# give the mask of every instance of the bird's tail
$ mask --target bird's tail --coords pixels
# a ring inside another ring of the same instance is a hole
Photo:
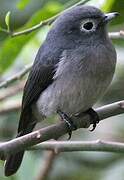
[[[16,174],[16,172],[20,166],[23,158],[24,152],[25,151],[22,151],[18,152],[16,154],[8,155],[6,158],[5,164],[5,168],[4,172],[5,176],[10,176],[14,174],[15,172]],[[36,123],[35,119],[31,111],[29,112],[31,113],[27,112],[23,112],[21,115],[19,124],[18,133],[17,137],[19,137],[29,133],[32,131]]]
[[[4,170],[5,176],[9,176],[13,174],[17,171],[21,164],[23,158],[24,152],[25,151],[20,151],[22,152],[19,152],[13,155],[7,157],[5,164],[5,172]]]

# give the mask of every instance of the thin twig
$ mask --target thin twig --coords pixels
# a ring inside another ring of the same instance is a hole
[[[109,152],[124,153],[124,143],[114,142],[99,140],[95,140],[97,141],[53,141],[44,142],[30,148],[30,150],[51,150],[58,153],[61,152],[79,151],[96,151]]]
[[[53,165],[55,161],[56,155],[54,152],[55,151],[50,151],[46,152],[45,156],[46,154],[45,158],[44,165],[42,165],[41,170],[40,170],[38,175],[36,179],[37,180],[47,180],[52,169]]]
[[[3,93],[3,91],[1,92],[0,93],[0,101],[2,101],[17,94],[18,93],[23,90],[24,86],[24,82],[22,80],[22,82],[11,87],[6,89],[6,91],[5,89]]]
[[[46,25],[50,25],[54,20],[55,22],[55,19],[63,12],[60,12],[60,13],[48,19],[43,21],[36,25],[28,29],[18,32],[9,32],[6,30],[3,31],[5,32],[11,36],[12,37],[20,36],[21,35],[25,35],[34,31]],[[72,6],[66,9],[65,11],[70,9],[76,6],[85,4],[89,1],[91,0],[82,0]],[[1,30],[2,32],[2,29]]]
[[[20,36],[21,35],[25,35],[39,29],[40,28],[46,25],[49,25],[55,21],[58,16],[60,16],[60,15],[63,11],[54,16],[46,20],[45,20],[34,26],[25,30],[18,32],[11,32],[11,31],[9,32],[8,30],[4,29],[1,28],[0,30],[6,33],[12,37]],[[124,36],[124,31],[120,30],[119,32],[113,32],[109,33],[110,38],[112,39],[116,39],[120,38],[118,39],[122,38],[123,40]],[[72,6],[64,10],[65,11],[66,11],[76,6],[85,4],[91,0],[82,0]]]
[[[32,146],[42,142],[45,141],[52,139],[57,139],[68,132],[68,130],[67,126],[65,122],[59,122],[59,123],[49,126],[45,128],[41,129],[38,130],[23,136],[9,141],[4,143],[0,144],[0,157],[6,157],[6,155],[15,153],[22,150],[26,149]],[[106,118],[124,113],[124,101],[120,101],[118,102],[104,106],[100,108],[97,108],[96,111],[98,113],[100,120],[100,121]],[[87,128],[90,126],[91,122],[90,117],[88,114],[83,114],[85,115],[81,118],[76,117],[74,118],[73,116],[73,121],[77,128]]]
[[[0,115],[6,115],[7,113],[18,112],[20,110],[21,106],[21,102],[18,102],[14,103],[10,103],[12,104],[10,105],[11,104],[7,105],[0,107]]]
[[[116,32],[111,32],[109,33],[109,37],[112,39],[124,39],[124,31],[120,30],[122,31]]]
[[[10,78],[9,78],[1,83],[0,84],[0,88],[6,87],[12,83],[16,81],[21,79],[25,74],[26,76],[26,72],[27,74],[30,70],[32,66],[32,64],[25,66],[25,68],[21,71],[18,73],[14,75]]]

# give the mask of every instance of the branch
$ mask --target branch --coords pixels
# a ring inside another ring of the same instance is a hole
[[[36,179],[37,180],[46,180],[48,177],[52,169],[55,159],[57,154],[53,151],[48,151],[47,153],[46,151],[45,161],[44,162],[44,166],[43,164]]]
[[[5,155],[12,154],[18,152],[22,150],[25,150],[30,147],[39,143],[52,139],[57,139],[68,132],[68,129],[65,122],[60,122],[56,124],[55,124],[39,130],[35,131],[31,133],[18,138],[14,139],[10,141],[6,142],[0,144],[0,157],[2,158],[7,156]],[[100,121],[106,118],[124,113],[124,101],[120,101],[112,104],[107,105],[100,108],[97,108],[96,111],[98,113],[100,120]],[[89,127],[91,123],[90,120],[90,116],[87,114],[86,113],[82,119],[78,119],[77,117],[73,118],[73,121],[77,127],[78,128],[87,128]]]
[[[113,32],[109,33],[109,37],[112,39],[124,39],[124,31],[120,31],[118,32]]]
[[[10,78],[6,80],[0,84],[0,88],[6,87],[10,84],[16,81],[21,79],[24,75],[30,71],[32,65],[26,65],[28,66],[24,66],[26,67],[21,71],[18,73],[14,75]]]
[[[124,153],[124,143],[113,142],[107,141],[97,140],[95,141],[84,141],[86,142],[78,141],[60,141],[44,142],[35,146],[30,148],[30,150],[51,150],[55,152],[55,153],[64,152],[81,151],[94,151],[105,152],[109,152]]]
[[[16,112],[20,110],[21,106],[21,102],[17,102],[15,103],[10,104],[12,105],[7,106],[7,105],[0,107],[0,115],[6,115],[7,113]]]
[[[12,32],[5,29],[3,29],[1,28],[0,30],[6,33],[12,37],[20,36],[21,35],[25,35],[34,31],[46,25],[50,25],[53,21],[54,22],[57,17],[61,15],[59,14],[63,13],[61,11],[60,13],[48,19],[43,21],[36,25],[28,29],[18,32]],[[72,6],[66,9],[65,11],[70,9],[76,6],[85,4],[89,1],[91,0],[82,0]]]
[[[17,84],[12,87],[8,88],[5,90],[3,91],[5,92],[1,92],[0,95],[0,101],[4,101],[6,99],[15,95],[21,91],[23,90],[24,86],[24,82],[20,82],[22,83]]]
[[[50,25],[51,24],[55,21],[58,16],[60,16],[60,15],[63,11],[58,14],[46,20],[45,20],[34,26],[25,30],[18,32],[12,32],[5,29],[3,29],[1,28],[0,30],[6,33],[12,37],[20,36],[21,35],[25,35],[34,31],[41,28],[42,27],[46,25]],[[119,32],[113,32],[109,33],[110,38],[113,39],[119,39],[117,38],[122,39],[124,38],[124,31],[120,30]],[[91,0],[82,0],[72,6],[64,10],[65,11],[66,11],[76,6],[85,4]]]

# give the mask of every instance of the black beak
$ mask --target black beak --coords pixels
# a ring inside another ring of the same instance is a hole
[[[117,12],[112,12],[114,13],[109,13],[105,14],[105,16],[103,22],[107,23],[108,22],[112,20],[114,18],[120,14]]]

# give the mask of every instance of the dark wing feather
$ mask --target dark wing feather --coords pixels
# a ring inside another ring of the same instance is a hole
[[[17,137],[24,135],[31,132],[33,129],[36,123],[35,117],[33,115],[32,111],[31,106],[37,99],[43,90],[49,86],[52,82],[53,81],[54,69],[54,63],[49,64],[47,60],[45,63],[44,63],[40,61],[40,62],[36,60],[29,75],[28,79],[25,86],[24,91],[22,103],[22,109],[19,124]],[[15,173],[18,169],[21,163],[24,154],[24,150],[13,155],[9,155],[6,160],[5,167],[5,175],[8,176],[9,176]]]
[[[32,69],[30,74],[29,75],[28,79],[24,88],[24,91],[22,103],[22,110],[27,107],[31,104],[38,98],[39,94],[51,84],[53,80],[54,70],[54,66],[52,65],[43,65],[37,64],[33,66],[33,69]]]
[[[42,91],[46,88],[51,84],[53,80],[53,76],[55,71],[54,65],[47,64],[35,63],[29,75],[28,79],[24,88],[24,91],[22,103],[22,110],[19,125],[18,129],[18,133],[20,133],[22,131],[26,130],[27,133],[27,127],[29,130],[31,125],[32,127],[32,123],[36,123],[31,121],[33,120],[26,118],[26,115],[31,114],[31,106],[38,98]]]
[[[20,117],[19,125],[18,129],[18,133],[17,137],[19,137],[26,134],[31,132],[35,126],[36,122],[36,120],[32,112],[32,105],[38,98],[43,91],[53,82],[53,78],[55,71],[56,67],[55,67],[59,60],[62,50],[62,48],[57,48],[57,49],[53,47],[53,49],[49,47],[49,43],[47,41],[45,46],[45,43],[39,50],[35,60],[34,65],[33,65],[24,89],[22,104],[22,109]],[[14,174],[18,169],[21,163],[24,154],[24,150],[13,155],[9,155],[6,160],[5,167],[5,175],[8,176]]]

